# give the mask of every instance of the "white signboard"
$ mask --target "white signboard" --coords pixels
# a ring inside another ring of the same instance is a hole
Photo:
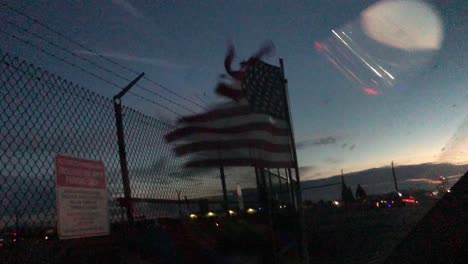
[[[56,157],[56,186],[57,208],[58,219],[57,230],[60,239],[66,239],[109,235],[108,199],[106,185],[105,169],[102,161],[88,160],[60,155]]]

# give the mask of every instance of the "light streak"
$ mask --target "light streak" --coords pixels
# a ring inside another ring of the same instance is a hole
[[[352,53],[356,56],[367,66],[378,76],[381,78],[383,78],[383,76],[373,67],[365,60],[355,51],[354,50],[350,45],[333,30],[332,29],[332,33],[337,37],[349,48]]]
[[[395,80],[394,76],[392,75],[387,71],[379,65],[377,66],[382,70],[393,80]]]

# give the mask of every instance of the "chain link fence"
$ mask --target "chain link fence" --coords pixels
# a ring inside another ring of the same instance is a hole
[[[109,202],[109,215],[111,224],[125,220],[125,209],[119,205],[119,198],[124,198],[118,151],[113,101],[15,57],[0,50],[0,184],[0,229],[2,233],[18,229],[23,230],[55,228],[56,223],[55,172],[55,157],[59,154],[94,160],[102,160],[105,164]],[[199,211],[199,201],[203,198],[208,204],[210,210],[221,210],[222,192],[219,171],[215,169],[187,169],[183,167],[184,158],[175,158],[170,146],[165,143],[164,135],[173,128],[173,125],[146,115],[128,107],[123,107],[123,115],[131,193],[135,200],[134,213],[136,219],[150,219],[186,216],[190,213]],[[254,206],[258,200],[255,172],[254,168],[226,168],[225,173],[228,193],[229,207],[234,210],[238,208],[236,191],[239,184],[243,190],[245,203]]]

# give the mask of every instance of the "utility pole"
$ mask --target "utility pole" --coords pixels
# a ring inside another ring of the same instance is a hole
[[[127,218],[130,224],[132,224],[134,220],[133,212],[133,208],[131,200],[131,193],[129,175],[125,146],[125,141],[123,123],[122,107],[121,103],[121,99],[141,78],[145,75],[142,72],[139,76],[132,81],[116,95],[113,98],[116,123],[118,144],[121,169],[122,178],[124,193],[124,204],[127,209]]]
[[[178,206],[179,212],[179,216],[182,220],[183,217],[182,212],[182,207],[181,194],[181,190],[180,189],[176,190],[176,191],[178,199]]]
[[[225,179],[224,167],[222,164],[220,167],[220,175],[222,187],[223,195],[223,208],[225,212],[227,217],[230,217],[229,210],[228,200],[227,191]]]
[[[342,186],[345,186],[344,176],[343,171],[343,169],[341,169],[341,178]]]
[[[187,213],[188,212],[190,212],[190,208],[188,199],[186,195],[185,194],[184,198],[186,206]]]
[[[345,201],[345,197],[346,187],[344,179],[343,169],[341,169],[341,177],[342,193],[341,191],[342,195],[342,199],[343,203]]]
[[[392,164],[392,172],[394,181],[395,189],[398,194],[399,191],[397,181],[394,168],[394,164],[392,160],[391,166]]]

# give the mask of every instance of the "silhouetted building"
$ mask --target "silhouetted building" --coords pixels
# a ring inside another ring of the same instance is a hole
[[[359,200],[363,200],[367,198],[367,194],[360,184],[358,184],[355,194],[356,199]]]
[[[341,176],[342,182],[342,200],[345,204],[354,201],[354,197],[351,188],[346,185],[344,179],[343,172]]]

